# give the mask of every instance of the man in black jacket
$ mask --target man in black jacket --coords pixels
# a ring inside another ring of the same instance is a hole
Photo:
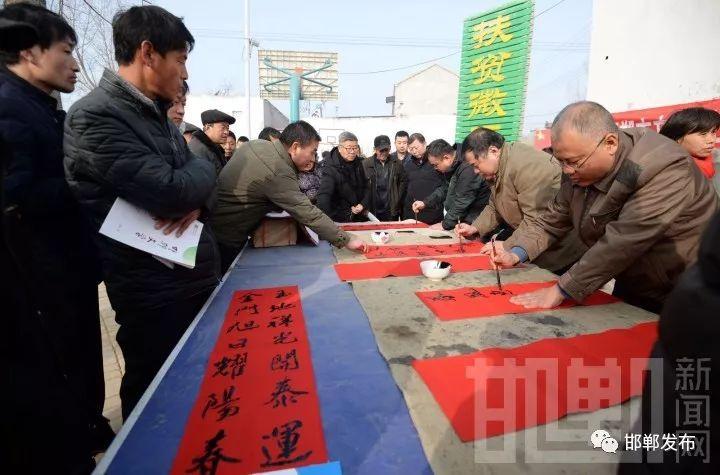
[[[3,457],[3,469],[9,473],[87,473],[93,466],[92,454],[106,450],[114,434],[102,414],[105,396],[97,290],[99,279],[98,262],[79,208],[65,181],[63,168],[62,127],[64,116],[51,94],[56,91],[69,92],[73,91],[78,67],[71,54],[76,41],[75,32],[60,16],[41,7],[19,4],[0,10],[0,134],[2,174],[0,197],[2,216],[2,237],[0,245],[0,266],[2,273],[3,330],[0,339],[0,373],[3,382],[2,407],[8,408],[1,426],[0,438],[9,457]]]
[[[363,165],[370,189],[369,194],[369,211],[381,221],[397,221],[401,215],[404,196],[407,189],[407,176],[401,162],[390,155],[390,138],[385,135],[380,135],[374,139],[374,155],[363,160]]]
[[[327,215],[336,222],[367,221],[367,212],[369,197],[368,183],[363,169],[362,160],[358,156],[359,149],[357,136],[349,132],[342,132],[339,137],[339,145],[331,150],[329,157],[321,162],[321,183],[317,198],[317,206]]]
[[[425,137],[419,133],[414,133],[410,136],[408,149],[410,157],[405,159],[403,164],[408,178],[408,186],[404,201],[403,214],[403,219],[415,219],[431,225],[443,220],[443,209],[442,204],[434,206],[427,206],[416,215],[411,206],[416,201],[422,201],[443,185],[444,181],[442,176],[430,163],[427,158]]]
[[[198,157],[206,160],[213,164],[218,175],[227,162],[223,146],[227,141],[229,130],[229,126],[235,122],[235,118],[218,110],[215,109],[211,110],[207,110],[201,113],[201,119],[203,126],[203,130],[194,133],[189,143],[189,148],[192,153]]]
[[[159,226],[167,226],[165,233],[181,233],[196,219],[204,217],[210,206],[217,175],[211,163],[194,157],[189,151],[177,127],[168,120],[166,112],[187,77],[185,62],[194,39],[181,20],[158,6],[131,7],[114,17],[113,34],[118,74],[106,69],[99,86],[70,109],[65,125],[65,162],[67,179],[97,231],[117,198],[121,198],[149,212],[160,220]],[[216,243],[208,225],[202,228],[194,269],[177,266],[170,268],[149,254],[95,233],[109,297],[120,325],[117,338],[123,352],[126,368],[120,390],[123,418],[127,417],[170,352],[218,283],[220,262]]]
[[[430,226],[434,229],[452,230],[461,222],[468,224],[472,223],[486,206],[490,196],[490,189],[483,177],[475,173],[473,166],[464,159],[461,148],[461,144],[451,145],[443,139],[437,139],[429,144],[427,150],[428,162],[439,172],[443,174],[443,185],[423,200],[413,203],[413,210],[418,212],[427,207],[439,207],[444,208],[446,213],[441,222]]]

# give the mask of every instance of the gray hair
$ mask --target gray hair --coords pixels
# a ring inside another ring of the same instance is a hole
[[[565,131],[569,129],[577,132],[581,135],[589,138],[593,140],[599,140],[604,136],[610,133],[617,133],[619,129],[610,112],[601,105],[595,102],[587,101],[580,101],[568,105],[560,111],[552,123],[551,136],[553,142],[559,139],[561,132]]]
[[[352,133],[347,131],[343,131],[339,136],[338,141],[338,143],[343,143],[347,141],[351,141],[358,142],[358,138]]]

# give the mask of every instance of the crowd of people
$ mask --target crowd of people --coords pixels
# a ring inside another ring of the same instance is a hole
[[[280,131],[267,126],[254,141],[229,131],[236,118],[216,109],[201,113],[202,129],[183,120],[189,87],[186,62],[195,40],[180,18],[157,6],[137,6],[118,13],[111,22],[117,70],[106,69],[97,88],[73,104],[66,114],[57,107],[56,94],[73,92],[79,67],[72,55],[78,36],[63,18],[44,8],[19,3],[0,10],[0,150],[2,154],[2,270],[6,323],[1,344],[2,370],[10,379],[2,396],[11,410],[2,429],[11,473],[88,473],[94,465],[92,456],[105,450],[114,435],[103,413],[104,385],[97,287],[104,281],[119,327],[117,338],[126,364],[120,392],[123,418],[127,418],[177,342],[268,212],[283,210],[335,246],[362,253],[367,244],[337,226],[341,222],[415,220],[474,240],[498,236],[496,252],[487,244],[482,250],[503,268],[530,261],[559,275],[556,286],[512,298],[515,303],[535,308],[553,308],[569,298],[579,302],[614,278],[614,293],[632,304],[657,313],[676,326],[682,295],[663,312],[664,305],[689,266],[694,278],[703,279],[703,294],[718,301],[717,248],[700,238],[720,207],[713,157],[720,113],[698,107],[673,113],[658,133],[648,129],[619,129],[607,109],[587,100],[565,106],[552,123],[552,149],[547,154],[481,126],[456,145],[439,138],[428,143],[422,133],[375,136],[372,155],[363,156],[357,136],[348,130],[340,134],[335,148],[318,155],[321,138],[310,124],[298,120]],[[118,197],[150,212],[164,233],[180,235],[197,219],[204,223],[194,268],[169,267],[148,254],[99,234],[99,229]],[[687,332],[662,331],[654,353],[662,358],[679,358],[690,346],[694,355],[711,354],[709,339],[695,346],[677,338],[691,338]],[[715,336],[715,323],[696,318],[698,331]],[[705,261],[697,268],[698,250]]]

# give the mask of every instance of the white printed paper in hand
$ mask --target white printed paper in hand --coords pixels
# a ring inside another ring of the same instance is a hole
[[[155,220],[150,213],[120,198],[117,198],[101,227],[99,233],[127,245],[150,254],[167,265],[167,261],[181,265],[188,268],[194,268],[195,264],[198,245],[204,223],[195,220],[179,238],[174,232],[169,235],[163,234],[162,229],[155,229]]]

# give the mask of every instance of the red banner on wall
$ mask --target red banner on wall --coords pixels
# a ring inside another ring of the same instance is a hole
[[[327,458],[309,345],[298,286],[237,291],[234,295],[210,358],[198,396],[189,418],[172,469],[172,474],[243,474],[276,470],[326,462]]]
[[[621,112],[617,112],[612,114],[615,121],[620,128],[641,127],[649,127],[658,132],[667,119],[672,113],[686,108],[695,107],[702,107],[720,112],[720,99],[714,99],[712,100],[695,102]],[[549,129],[540,129],[534,131],[534,144],[536,149],[542,149],[551,146]],[[716,147],[720,147],[720,143],[716,143]]]

